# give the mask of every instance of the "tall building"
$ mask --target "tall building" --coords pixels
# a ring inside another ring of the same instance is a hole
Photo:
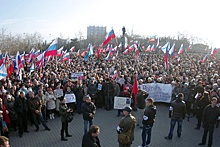
[[[100,26],[88,26],[87,29],[87,39],[90,40],[99,39],[97,40],[101,39],[104,39],[106,35],[106,27]]]

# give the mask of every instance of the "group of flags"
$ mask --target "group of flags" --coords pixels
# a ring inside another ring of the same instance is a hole
[[[35,51],[34,47],[26,56],[25,51],[24,53],[20,55],[19,50],[17,53],[15,59],[11,59],[6,51],[4,59],[3,56],[1,52],[0,53],[0,79],[8,76],[9,77],[16,69],[16,74],[19,76],[24,66],[25,59],[28,64],[31,64],[30,70],[30,74],[36,69],[40,69],[44,64],[53,59],[58,57],[61,59],[57,60],[62,62],[67,61],[71,62],[70,55],[70,52],[73,52],[75,50],[75,46],[74,46],[69,49],[69,53],[67,50],[63,51],[64,47],[62,46],[59,50],[58,47],[58,38],[57,38],[52,41],[52,42],[47,49],[43,52],[39,50]],[[100,44],[95,52],[94,51],[95,44],[94,46],[90,43],[85,51],[84,51],[80,54],[78,49],[77,56],[81,56],[84,57],[84,61],[88,61],[90,56],[95,55],[99,60],[99,58],[102,53],[107,53],[106,60],[109,61],[118,57],[119,50],[122,50],[122,43],[119,44],[114,47],[113,46],[108,44],[111,40],[115,38],[116,36],[113,29],[107,34],[106,38],[101,45]],[[156,44],[150,45],[149,44],[145,51],[149,51],[151,52],[155,51],[155,48],[161,48],[161,49],[164,53],[164,58],[165,68],[168,69],[169,67],[169,63],[168,65],[169,56],[174,59],[175,55],[175,41],[173,44],[171,48],[169,47],[171,46],[169,42],[168,42],[163,46],[159,47],[159,38],[156,34],[150,38],[148,42],[156,42]],[[145,47],[141,47],[140,42],[136,41],[131,41],[131,45],[126,44],[124,47],[123,55],[125,55],[132,51],[134,51],[136,60],[140,59],[139,58],[139,51]],[[184,50],[183,45],[182,43],[177,54],[180,55],[184,53],[185,49]],[[211,52],[212,58],[217,52],[216,48],[213,48]],[[206,62],[207,59],[209,55],[207,54],[202,60],[202,62]],[[192,46],[190,44],[187,50],[191,50]],[[34,64],[33,60],[36,60],[35,64]],[[106,49],[104,46],[107,45]]]

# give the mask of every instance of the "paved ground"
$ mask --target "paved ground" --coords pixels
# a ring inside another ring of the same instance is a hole
[[[11,147],[61,147],[59,146],[66,147],[81,147],[81,142],[83,134],[83,122],[82,115],[75,114],[74,119],[69,125],[69,132],[74,136],[68,140],[69,141],[64,142],[60,140],[60,133],[61,123],[60,118],[56,118],[48,122],[48,126],[52,129],[50,132],[45,130],[43,126],[40,126],[40,131],[35,133],[35,127],[28,127],[30,133],[24,134],[22,138],[18,138],[18,133],[12,131],[10,135],[10,143]],[[169,131],[169,126],[170,120],[168,117],[168,108],[162,104],[157,105],[157,113],[155,125],[153,126],[152,135],[151,147],[197,147],[197,144],[201,142],[203,131],[203,129],[199,130],[195,130],[196,122],[196,118],[190,118],[190,121],[184,120],[183,125],[183,130],[181,138],[178,138],[176,134],[176,127],[175,130],[174,136],[172,141],[168,141],[163,138],[167,135]],[[122,117],[116,117],[117,111],[115,110],[110,111],[106,111],[103,109],[98,109],[95,118],[94,123],[100,126],[101,132],[99,137],[101,142],[102,147],[118,147],[116,128],[121,118]],[[135,129],[135,139],[131,147],[136,147],[141,144],[141,129],[137,127]],[[215,129],[213,147],[220,147],[220,128]],[[133,116],[137,114],[137,112],[132,112]]]

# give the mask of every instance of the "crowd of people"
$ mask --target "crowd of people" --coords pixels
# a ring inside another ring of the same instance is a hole
[[[220,61],[218,57],[210,58],[205,62],[201,62],[203,56],[195,54],[181,54],[180,59],[176,58],[169,59],[169,67],[167,70],[164,65],[164,59],[162,54],[156,54],[152,53],[148,54],[141,52],[138,60],[131,54],[125,55],[121,54],[113,60],[106,61],[104,54],[98,59],[94,56],[90,56],[89,61],[84,61],[84,58],[76,55],[72,55],[71,62],[58,62],[54,60],[44,64],[42,68],[30,73],[28,66],[25,65],[22,71],[22,79],[18,80],[16,70],[10,77],[1,79],[0,84],[1,105],[0,110],[0,116],[2,121],[1,130],[2,135],[9,137],[9,131],[3,129],[5,123],[8,128],[18,131],[19,137],[23,137],[23,133],[28,133],[28,123],[35,125],[37,133],[39,130],[39,121],[43,125],[46,130],[51,131],[47,124],[47,120],[52,120],[57,116],[61,115],[65,111],[73,111],[80,114],[83,113],[84,125],[84,134],[91,133],[95,133],[99,130],[98,126],[93,125],[92,120],[94,117],[96,107],[106,109],[107,111],[113,109],[114,100],[114,96],[124,96],[133,99],[132,88],[134,77],[137,77],[139,85],[143,83],[160,83],[172,85],[172,101],[178,99],[178,94],[182,93],[182,100],[185,101],[187,118],[193,115],[197,115],[198,123],[196,129],[200,129],[202,120],[203,109],[211,102],[212,98],[216,98],[217,103],[220,103]],[[142,116],[144,115],[146,106],[140,101],[140,103],[137,95],[137,105],[132,101],[132,107],[137,107],[138,112],[141,111],[137,120],[138,126],[149,129],[152,128],[151,124],[142,123]],[[62,89],[63,95],[68,94],[74,94],[77,101],[65,104],[63,97],[59,97],[53,92],[58,89]],[[61,140],[67,140],[64,136],[65,130],[67,136],[72,137],[68,132],[68,123],[62,120]],[[71,74],[83,72],[84,78],[76,81],[72,79]],[[94,126],[87,131],[87,125]],[[122,111],[125,114],[123,110],[118,110],[118,117]],[[153,104],[153,100],[148,100],[148,103]],[[146,136],[146,130],[141,137]],[[168,139],[172,139],[172,134],[170,134]],[[143,142],[142,146],[147,145]],[[144,96],[145,100],[148,96]],[[85,112],[89,110],[91,112]],[[131,112],[128,109],[126,111]],[[149,139],[147,144],[149,144]]]

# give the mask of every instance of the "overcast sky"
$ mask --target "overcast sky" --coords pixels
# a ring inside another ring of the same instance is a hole
[[[46,39],[50,38],[52,39],[61,36],[65,38],[73,38],[80,30],[86,38],[87,25],[106,26],[108,31],[113,28],[117,36],[122,34],[121,28],[124,26],[129,34],[133,30],[134,34],[138,34],[146,36],[158,35],[159,36],[177,36],[178,32],[203,38],[207,42],[209,46],[216,47],[220,47],[220,41],[219,37],[220,31],[220,24],[219,17],[220,13],[219,2],[216,0],[158,0],[0,0],[0,28],[4,28],[13,34],[19,33],[21,34],[39,32]]]

